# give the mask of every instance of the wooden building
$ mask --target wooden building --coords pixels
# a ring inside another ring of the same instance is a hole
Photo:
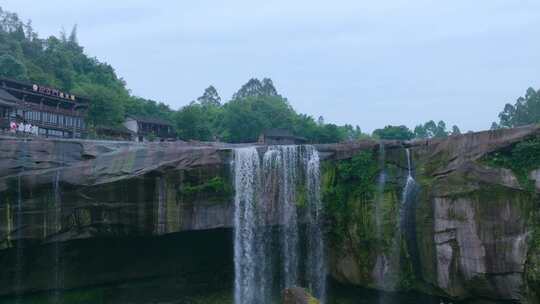
[[[86,133],[86,126],[84,118],[90,101],[88,99],[55,89],[39,85],[4,78],[0,78],[0,118],[6,121],[12,121],[25,122],[33,125],[39,127],[39,135],[50,137],[78,138],[83,137]]]
[[[259,139],[259,143],[270,145],[287,145],[304,144],[308,141],[305,138],[296,136],[292,134],[289,130],[283,129],[270,129],[265,131],[260,135]]]
[[[153,139],[161,141],[176,140],[176,135],[172,124],[162,119],[153,117],[147,117],[130,115],[126,117],[124,124],[126,128],[135,134],[135,141],[141,142],[153,140]]]

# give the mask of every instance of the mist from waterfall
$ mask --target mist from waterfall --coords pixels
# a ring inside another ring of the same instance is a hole
[[[322,225],[322,204],[320,194],[320,166],[318,153],[313,146],[269,146],[261,159],[255,147],[234,149],[234,183],[235,187],[234,240],[235,275],[235,304],[271,303],[272,296],[284,288],[302,285],[306,287],[324,303],[326,280],[326,271]],[[301,270],[301,261],[305,261],[305,274]],[[301,226],[305,226],[305,235],[301,235]],[[306,240],[301,245],[300,240]]]

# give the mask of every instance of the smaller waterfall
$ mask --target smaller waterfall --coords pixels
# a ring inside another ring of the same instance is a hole
[[[378,281],[385,290],[395,290],[399,281],[401,262],[400,255],[400,251],[402,240],[402,235],[405,235],[406,239],[409,234],[407,227],[409,227],[411,210],[411,201],[413,201],[412,195],[415,191],[415,181],[413,177],[412,163],[411,159],[410,150],[406,148],[407,170],[407,174],[405,184],[402,191],[401,201],[398,207],[396,217],[397,223],[388,256],[382,255],[378,257],[375,276],[376,275]],[[379,177],[379,187],[385,187],[386,177],[383,171]],[[386,299],[382,296],[378,303],[385,303]],[[378,200],[377,206],[383,201]]]
[[[156,228],[155,232],[159,235],[165,234],[166,232],[167,221],[166,218],[166,191],[165,178],[161,176],[156,179],[156,188],[158,203],[156,217]]]
[[[308,238],[307,271],[307,278],[308,288],[312,291],[314,296],[319,299],[321,303],[326,303],[326,269],[323,230],[322,232],[323,220],[323,207],[321,199],[321,194],[320,187],[321,183],[320,178],[320,161],[318,151],[312,146],[306,146],[306,164],[307,162],[306,190],[308,194],[308,218],[307,222]]]
[[[408,168],[408,174],[406,184],[403,191],[402,196],[400,227],[400,229],[404,236],[407,250],[410,257],[414,272],[417,277],[421,277],[420,260],[417,246],[416,225],[416,196],[418,187],[412,173],[411,156],[410,151],[407,147],[406,152]]]
[[[61,290],[63,289],[64,273],[63,265],[61,255],[62,257],[62,246],[61,241],[59,235],[61,231],[62,227],[62,202],[61,198],[60,177],[61,171],[57,170],[55,174],[53,182],[54,202],[54,218],[53,233],[56,234],[56,239],[53,246],[53,254],[55,270],[54,287],[55,292],[54,293],[55,302],[60,302]]]
[[[17,177],[17,201],[16,222],[15,226],[16,232],[16,254],[15,267],[14,282],[16,299],[16,303],[20,303],[20,299],[23,289],[24,263],[23,231],[24,227],[23,218],[23,208],[21,182],[21,173]]]
[[[411,203],[411,196],[414,191],[416,186],[416,182],[412,174],[411,157],[409,148],[407,148],[406,151],[407,164],[408,172],[405,186],[402,192],[401,209],[402,213],[400,219],[400,225],[403,232],[407,227],[409,219],[408,215]]]
[[[381,206],[384,202],[384,193],[386,182],[385,159],[386,158],[385,151],[385,147],[383,142],[379,142],[379,164],[380,172],[378,177],[376,198],[375,207],[376,234],[377,239],[380,240],[382,239],[382,216],[383,218],[382,210],[382,206]]]

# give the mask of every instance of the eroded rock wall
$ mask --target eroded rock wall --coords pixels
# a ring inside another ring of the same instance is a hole
[[[348,213],[356,214],[341,233],[349,237],[332,244],[331,251],[332,276],[343,282],[387,290],[403,290],[412,289],[457,298],[479,297],[505,300],[538,301],[538,257],[539,249],[538,242],[540,198],[540,188],[536,178],[538,170],[533,170],[528,174],[533,186],[520,180],[511,169],[489,166],[483,160],[492,153],[510,150],[517,143],[536,138],[540,136],[539,127],[526,127],[518,129],[476,133],[453,137],[444,140],[420,141],[403,144],[410,147],[415,170],[414,174],[418,187],[416,197],[414,243],[408,241],[407,231],[400,229],[399,224],[403,216],[404,201],[402,195],[407,167],[404,148],[387,149],[385,157],[386,184],[382,194],[376,194],[366,200],[349,196]],[[343,161],[334,163],[325,174],[334,176]],[[379,151],[373,149],[373,161],[377,161]],[[340,223],[339,216],[332,224]],[[331,193],[336,189],[326,188]]]

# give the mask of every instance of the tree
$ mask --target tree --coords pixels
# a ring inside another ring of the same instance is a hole
[[[19,61],[12,56],[7,54],[5,54],[0,56],[0,76],[9,78],[13,78],[19,80],[24,80],[28,78],[27,73],[26,67]]]
[[[460,135],[461,133],[461,132],[458,126],[457,125],[453,125],[452,130],[451,136],[452,135]]]
[[[218,93],[214,86],[211,85],[207,88],[206,88],[202,96],[198,97],[197,100],[202,106],[221,106],[221,98]]]
[[[422,125],[417,125],[414,130],[415,138],[421,138],[426,139],[424,138],[429,138],[428,132],[427,132],[426,128]]]
[[[277,96],[278,94],[276,89],[274,86],[273,81],[269,78],[265,78],[262,80],[261,95],[264,96]]]
[[[279,96],[251,96],[245,98],[232,100],[223,106],[223,111],[220,117],[220,126],[222,138],[226,141],[235,142],[252,142],[256,141],[261,133],[267,129],[278,128],[292,130],[296,114],[286,99]]]
[[[510,128],[529,124],[540,123],[540,90],[536,91],[532,88],[528,88],[524,97],[519,97],[516,101],[514,105],[507,103],[502,111],[499,115],[500,122],[499,122],[498,126],[504,128]]]
[[[446,123],[442,120],[437,123],[437,126],[435,130],[435,136],[433,137],[439,138],[443,138],[448,136],[448,133],[446,129]]]
[[[262,82],[256,78],[252,78],[237,91],[233,96],[233,100],[241,99],[246,97],[269,96],[278,96],[277,91],[274,86],[272,80],[268,78],[264,78]]]
[[[176,113],[174,118],[178,132],[179,138],[186,140],[195,139],[193,140],[209,141],[214,139],[212,120],[202,105],[192,102]]]
[[[422,125],[417,125],[414,130],[415,138],[442,138],[446,137],[451,133],[447,129],[445,121],[440,120],[437,124],[434,120],[430,120]],[[458,127],[455,124],[452,128],[452,135],[462,134],[461,133]]]
[[[376,129],[373,133],[374,136],[380,138],[380,139],[391,140],[409,140],[413,138],[414,137],[414,133],[404,125],[396,126],[387,125],[382,129]]]
[[[71,32],[70,33],[69,37],[67,38],[67,42],[74,45],[78,45],[77,29],[77,25],[74,25]]]
[[[173,111],[165,104],[132,96],[127,89],[124,80],[117,76],[113,68],[108,64],[86,55],[77,38],[77,26],[74,26],[69,35],[63,30],[55,37],[40,38],[34,30],[30,21],[23,23],[17,14],[4,11],[0,9],[0,76],[30,81],[87,97],[91,100],[87,121],[91,125],[105,124],[109,126],[119,125],[122,121],[125,113],[156,116],[165,119],[170,120]]]
[[[227,141],[236,142],[256,141],[261,132],[270,128],[284,128],[315,143],[322,143],[352,140],[367,136],[361,132],[360,128],[348,125],[342,126],[325,123],[322,117],[318,120],[310,116],[296,113],[286,98],[280,96],[271,78],[258,79],[252,78],[235,93],[232,100],[223,104],[218,92],[213,86],[209,86],[197,100],[175,112],[162,102],[142,98],[131,95],[123,79],[118,76],[112,66],[93,57],[86,56],[77,36],[77,26],[74,26],[69,34],[62,30],[58,35],[40,38],[32,27],[31,22],[23,23],[15,13],[6,12],[0,9],[0,75],[11,78],[24,79],[72,93],[76,95],[88,97],[91,101],[87,121],[90,126],[119,126],[126,115],[152,116],[173,122],[180,136],[185,139],[212,140],[218,137]]]
[[[124,109],[121,98],[123,98],[112,90],[108,88],[98,85],[85,85],[74,92],[75,94],[88,96],[92,96],[92,100],[89,107],[87,120],[91,125],[96,126],[102,125],[107,126],[113,126],[121,124],[124,118]]]

